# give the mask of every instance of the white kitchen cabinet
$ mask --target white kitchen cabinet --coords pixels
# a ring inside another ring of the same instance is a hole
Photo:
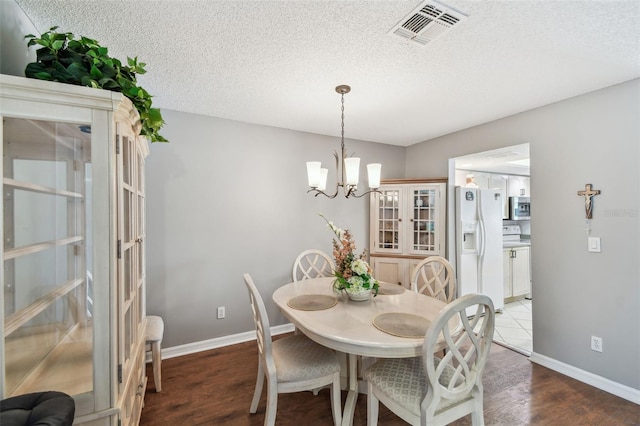
[[[489,186],[489,189],[501,189],[503,196],[502,198],[503,202],[503,219],[509,219],[509,204],[508,191],[507,189],[508,185],[508,175],[495,174],[491,174]]]
[[[480,190],[481,189],[490,189],[491,187],[491,179],[492,175],[490,173],[478,172],[472,172],[467,174],[472,174],[474,177],[474,181]],[[466,178],[465,181],[466,183]]]
[[[148,151],[147,139],[139,136],[140,125],[138,113],[127,98],[119,93],[58,83],[1,75],[0,81],[3,163],[3,266],[1,299],[3,335],[0,344],[0,393],[3,398],[21,394],[55,389],[72,395],[76,405],[74,424],[107,425],[135,425],[139,423],[146,384],[145,363],[145,283],[144,164]]]
[[[508,175],[508,186],[507,184],[508,192],[508,197],[513,196],[523,196],[530,197],[530,176]]]
[[[504,300],[511,300],[513,293],[511,274],[511,249],[503,249],[503,270]]]
[[[480,189],[500,189],[505,195],[503,198],[503,219],[509,219],[509,196],[520,196],[522,191],[524,191],[524,196],[529,196],[530,192],[529,177],[525,176],[520,176],[483,172],[472,171],[456,169],[456,186],[465,186],[465,178],[467,174],[473,174],[475,182]]]
[[[374,276],[381,281],[401,283],[408,288],[410,269],[422,259],[431,255],[443,255],[445,251],[445,235],[446,179],[414,180],[398,180],[384,180],[378,192],[370,195],[370,245],[369,249]]]
[[[525,297],[529,295],[531,290],[530,257],[530,247],[525,246],[517,247],[504,249],[503,254],[504,287],[505,299],[517,300]]]

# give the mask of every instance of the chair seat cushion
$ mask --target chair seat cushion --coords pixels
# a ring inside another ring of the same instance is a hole
[[[47,391],[14,396],[0,401],[0,424],[3,426],[24,426],[28,425],[51,426],[70,426],[74,420],[75,408],[75,403],[72,397],[64,393],[55,391]]]
[[[145,331],[145,341],[149,342],[162,341],[164,329],[164,323],[162,318],[158,316],[147,316],[147,323]]]
[[[327,348],[316,343],[303,335],[293,335],[273,341],[272,352],[273,358],[276,365],[277,377],[278,382],[291,382],[302,381],[330,375],[340,371],[340,364],[334,352]]]
[[[368,381],[390,399],[403,407],[415,415],[420,417],[420,405],[427,392],[428,384],[421,357],[413,357],[411,358],[398,358],[382,359],[373,364],[366,372],[365,376]],[[447,387],[454,370],[448,366],[440,377],[440,383]],[[436,412],[460,401],[442,400]],[[437,368],[440,359],[436,357],[434,361]]]
[[[398,358],[382,359],[373,364],[366,372],[366,378],[373,386],[377,388],[390,399],[402,406],[417,416],[420,416],[420,404],[427,392],[427,383],[422,366],[422,360],[419,356],[410,358]]]

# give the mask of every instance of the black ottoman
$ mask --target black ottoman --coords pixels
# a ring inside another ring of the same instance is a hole
[[[73,424],[75,409],[75,404],[73,398],[64,393],[55,391],[47,391],[27,394],[11,397],[4,400],[0,401],[0,425],[5,426],[69,426]]]

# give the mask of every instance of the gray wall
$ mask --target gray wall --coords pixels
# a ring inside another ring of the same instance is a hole
[[[0,0],[0,73],[9,75],[24,76],[24,69],[29,62],[34,62],[36,57],[34,48],[27,48],[27,42],[23,37],[28,34],[38,34],[36,29],[17,4],[12,0]]]
[[[368,246],[368,195],[361,199],[337,199],[315,198],[306,192],[306,161],[320,160],[331,169],[333,149],[339,149],[339,138],[329,137],[166,110],[162,113],[167,124],[161,133],[170,140],[169,144],[153,144],[147,162],[147,313],[164,316],[166,328],[163,346],[170,347],[252,330],[253,326],[250,314],[247,291],[241,277],[244,272],[250,273],[263,296],[273,325],[286,323],[269,297],[276,288],[291,281],[291,269],[296,256],[307,248],[319,248],[331,254],[332,235],[318,213],[322,212],[339,226],[353,230],[358,251]],[[383,162],[382,177],[403,177],[405,148],[346,139],[348,150],[359,155],[362,163]],[[227,319],[216,320],[216,306],[225,306]],[[361,165],[361,182],[366,185],[366,173]],[[330,171],[330,180],[336,174]]]
[[[447,173],[448,158],[523,143],[530,143],[532,211],[533,343],[534,352],[640,390],[640,79],[625,83],[452,134],[409,147],[406,154],[406,174],[440,176]],[[592,236],[602,237],[602,253],[588,253],[584,201],[576,192],[589,183],[603,192],[594,198],[594,215],[591,221]],[[603,353],[590,351],[590,335],[603,337]]]

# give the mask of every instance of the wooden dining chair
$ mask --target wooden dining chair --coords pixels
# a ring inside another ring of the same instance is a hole
[[[450,303],[441,311],[428,328],[423,344],[422,357],[406,358],[391,358],[379,360],[366,371],[367,387],[367,426],[377,426],[379,401],[405,421],[413,425],[443,425],[470,414],[473,425],[484,425],[482,376],[491,346],[495,323],[495,311],[491,300],[487,295],[468,294]],[[435,354],[446,347],[445,355],[439,359]],[[472,308],[473,316],[467,317],[467,308]]]
[[[249,292],[250,300],[256,331],[259,356],[258,372],[254,394],[250,408],[250,413],[255,413],[261,397],[265,376],[267,380],[267,399],[264,426],[271,426],[275,424],[278,394],[312,390],[320,388],[326,385],[331,385],[330,389],[331,407],[335,425],[339,425],[342,418],[340,384],[340,364],[334,352],[328,348],[320,345],[301,334],[292,335],[272,341],[269,321],[264,303],[250,275],[245,273],[243,277]]]
[[[334,263],[330,256],[320,250],[314,249],[310,249],[302,252],[296,259],[293,266],[292,276],[293,282],[307,279],[321,277],[331,277],[335,268]]]
[[[454,270],[451,264],[444,258],[440,256],[430,256],[421,261],[413,270],[411,280],[411,288],[412,290],[438,299],[448,303],[455,299],[456,287],[456,279]]]

